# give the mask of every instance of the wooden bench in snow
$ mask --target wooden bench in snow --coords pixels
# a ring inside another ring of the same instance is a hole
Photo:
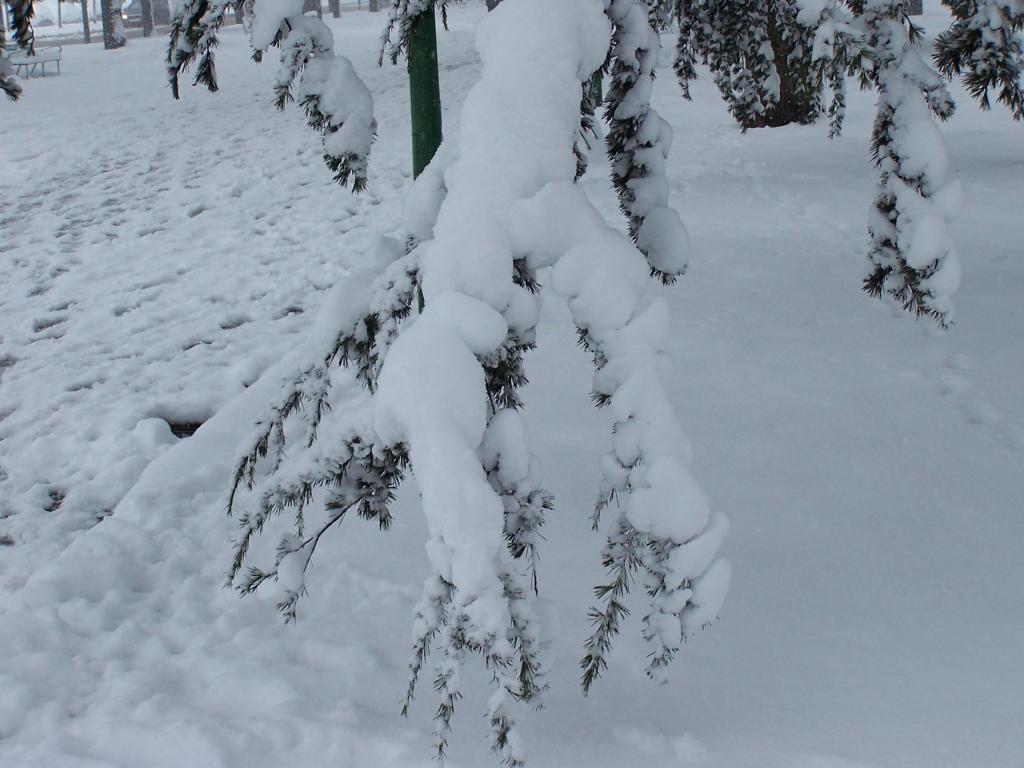
[[[62,59],[62,49],[60,45],[36,48],[33,55],[29,55],[27,51],[19,50],[10,53],[8,57],[9,62],[15,67],[16,74],[27,77],[38,73],[46,76],[46,64],[56,64],[58,74],[60,74],[60,67]]]

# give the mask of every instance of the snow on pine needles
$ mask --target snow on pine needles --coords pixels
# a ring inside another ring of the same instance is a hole
[[[368,191],[354,198],[334,184],[300,110],[272,110],[276,63],[254,66],[240,28],[224,27],[218,52],[219,94],[186,88],[179,103],[164,88],[164,40],[134,40],[117,52],[67,45],[62,75],[30,80],[18,105],[2,104],[6,141],[0,155],[0,647],[0,765],[272,767],[286,763],[406,768],[429,765],[435,703],[429,680],[403,720],[412,614],[426,623],[444,592],[423,590],[430,530],[412,485],[399,492],[389,533],[350,521],[338,536],[325,536],[307,575],[286,563],[290,578],[245,600],[223,587],[238,523],[222,514],[236,458],[285,381],[331,348],[344,317],[319,309],[379,235],[430,237],[440,203],[443,158],[402,203],[410,182],[405,68],[374,69],[383,14],[347,12],[331,31],[374,96],[379,135],[370,158]],[[685,103],[670,75],[654,81],[654,107],[672,127],[674,150],[665,165],[670,204],[683,212],[693,244],[689,272],[672,287],[649,294],[651,317],[671,310],[661,349],[677,371],[662,391],[695,445],[692,468],[711,504],[706,537],[730,528],[724,548],[735,570],[719,626],[688,641],[664,687],[645,679],[644,609],[627,618],[593,696],[578,692],[580,644],[592,632],[584,609],[603,575],[590,518],[603,455],[635,448],[633,427],[612,428],[628,398],[595,412],[587,393],[595,382],[591,356],[578,350],[573,317],[602,299],[576,292],[575,269],[541,270],[541,301],[502,315],[509,327],[535,322],[537,348],[526,357],[522,415],[492,418],[476,462],[507,489],[503,507],[551,495],[535,566],[543,594],[534,607],[546,684],[543,710],[518,712],[532,767],[624,765],[791,768],[929,768],[945,764],[1004,768],[1020,758],[1019,693],[1024,687],[1019,651],[1024,431],[1021,346],[1024,224],[1016,213],[1024,169],[1020,130],[1001,108],[984,113],[953,83],[958,112],[942,127],[965,210],[948,228],[966,264],[953,327],[944,334],[860,293],[868,202],[877,176],[868,154],[874,97],[849,89],[845,136],[830,143],[825,124],[740,133],[704,72]],[[471,42],[483,8],[451,6],[452,32],[439,34],[446,139],[459,140],[457,113],[480,70]],[[448,758],[453,766],[487,765],[489,674],[468,663]],[[549,214],[585,200],[569,184],[507,214],[525,222],[518,236],[540,238]],[[595,152],[580,186],[592,203],[625,234],[603,156]],[[285,627],[275,604],[302,583],[308,588],[297,621]],[[277,536],[253,543],[253,562],[274,562]],[[925,27],[932,35],[949,22],[926,1]],[[166,424],[206,421],[193,437],[177,438]],[[360,403],[338,399],[324,419],[341,419]],[[593,240],[608,234],[594,217]]]
[[[551,504],[530,451],[520,412],[524,354],[533,349],[540,306],[541,270],[551,269],[551,289],[568,301],[574,323],[595,364],[594,399],[614,411],[614,449],[604,457],[599,509],[619,505],[602,557],[612,583],[595,588],[602,604],[591,612],[594,629],[581,664],[586,692],[605,668],[634,577],[640,576],[651,603],[642,634],[652,644],[648,672],[659,679],[684,640],[716,619],[729,583],[729,566],[715,557],[728,527],[722,517],[708,534],[709,505],[688,471],[689,450],[666,393],[671,367],[664,350],[669,324],[665,300],[652,296],[651,274],[674,280],[682,266],[665,253],[642,253],[607,226],[575,180],[578,171],[573,148],[581,123],[578,92],[604,61],[613,22],[619,40],[630,24],[594,0],[554,7],[524,0],[497,9],[479,26],[480,80],[465,98],[457,141],[450,141],[416,184],[404,210],[421,239],[404,256],[397,245],[377,250],[385,261],[366,285],[347,289],[348,312],[324,364],[304,369],[279,402],[237,470],[230,508],[245,507],[245,490],[256,490],[256,512],[242,511],[243,532],[231,573],[236,578],[253,539],[275,518],[294,510],[294,528],[280,539],[272,569],[252,565],[239,586],[248,595],[267,582],[290,584],[279,606],[290,621],[307,586],[303,577],[323,536],[351,510],[390,528],[390,501],[408,466],[415,475],[430,533],[426,547],[431,569],[416,615],[406,712],[433,645],[437,710],[436,753],[445,755],[467,655],[479,653],[492,673],[494,690],[487,707],[494,751],[512,766],[522,763],[524,738],[516,726],[514,703],[536,704],[546,685],[531,591],[542,592],[536,573],[541,527]],[[630,148],[629,163],[650,166],[647,174],[622,174],[615,181],[638,243],[650,243],[653,229],[671,246],[686,245],[678,215],[657,216],[668,195],[663,168],[671,132],[650,108],[651,60],[640,78],[623,76],[636,62],[633,53],[613,47],[613,69],[621,81],[609,96],[608,112],[654,133],[651,146]],[[334,394],[352,387],[358,379],[372,396],[353,408],[346,404],[338,432],[325,429]],[[296,463],[293,416],[303,416],[313,461]],[[328,487],[323,525],[306,534],[319,487]],[[651,46],[647,14],[631,13]],[[608,143],[617,168],[622,138]],[[350,371],[331,371],[339,359]]]

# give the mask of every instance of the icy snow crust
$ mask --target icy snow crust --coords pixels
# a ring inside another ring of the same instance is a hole
[[[0,516],[0,534],[15,540],[0,551],[0,765],[34,766],[427,766],[431,734],[429,693],[405,721],[395,716],[405,681],[410,612],[419,598],[428,532],[414,493],[400,498],[390,534],[355,524],[324,544],[299,624],[284,628],[270,594],[244,600],[221,588],[236,528],[222,513],[228,477],[252,423],[312,348],[327,344],[344,317],[313,318],[356,254],[371,250],[374,230],[395,234],[402,228],[399,197],[409,184],[404,69],[373,70],[381,18],[350,12],[332,29],[378,98],[379,133],[367,195],[353,199],[330,181],[317,139],[294,110],[276,115],[266,104],[275,68],[253,66],[239,28],[224,30],[218,95],[190,92],[176,105],[164,90],[163,40],[133,40],[119,52],[68,45],[63,75],[34,81],[17,107],[4,108],[0,212]],[[966,206],[950,233],[971,258],[970,276],[958,292],[958,325],[941,336],[864,298],[856,288],[863,262],[864,204],[875,182],[866,151],[874,109],[871,95],[851,93],[846,136],[830,144],[821,125],[739,135],[707,76],[693,84],[694,103],[683,103],[670,76],[655,83],[657,109],[676,129],[668,176],[673,197],[683,200],[696,251],[689,275],[665,296],[673,314],[666,347],[681,372],[668,394],[698,448],[694,470],[714,504],[705,536],[717,535],[720,511],[732,520],[727,547],[737,570],[719,626],[687,643],[670,686],[652,687],[641,672],[645,646],[630,618],[599,691],[582,699],[575,669],[592,584],[601,578],[587,516],[612,417],[601,424],[585,394],[593,382],[562,301],[543,300],[524,424],[493,422],[480,451],[485,460],[527,428],[560,508],[545,527],[541,614],[552,663],[545,711],[524,718],[532,766],[702,765],[711,768],[933,768],[940,765],[1005,768],[1019,762],[1022,616],[1020,606],[1024,425],[1020,348],[1023,221],[1015,213],[1024,166],[1019,132],[1000,112],[981,114],[957,87],[958,114],[944,131]],[[439,35],[445,104],[455,109],[478,74],[470,31],[483,9],[452,7],[453,33]],[[488,680],[469,669],[463,715],[450,747],[453,766],[493,765],[476,718]],[[583,188],[610,222],[618,213],[600,159],[594,159]],[[153,414],[181,421],[210,419],[195,436],[179,442]],[[928,3],[930,33],[946,25]],[[446,136],[459,133],[454,113],[446,113]],[[72,141],[68,123],[93,128]],[[508,478],[530,469],[506,460]],[[53,513],[50,487],[66,495]]]

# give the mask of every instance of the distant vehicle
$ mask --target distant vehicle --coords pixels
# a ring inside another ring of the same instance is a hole
[[[122,19],[126,27],[142,27],[143,9],[141,0],[128,0],[122,7]]]

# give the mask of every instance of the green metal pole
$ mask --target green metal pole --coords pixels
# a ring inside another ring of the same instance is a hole
[[[441,108],[439,86],[435,14],[432,8],[414,18],[410,38],[408,56],[412,134],[413,174],[416,178],[429,163],[441,143],[442,133]]]
[[[589,86],[589,94],[592,102],[598,111],[603,103],[603,93],[602,70],[598,69],[592,76]]]

